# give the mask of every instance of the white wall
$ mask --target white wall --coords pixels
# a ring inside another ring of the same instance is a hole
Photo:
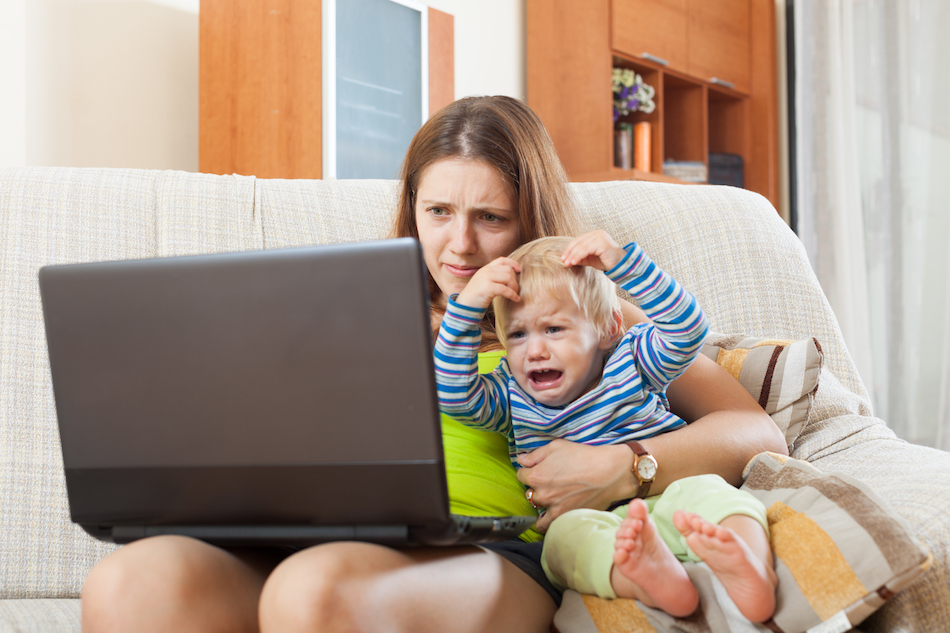
[[[0,137],[24,138],[23,149],[2,149],[0,164],[50,165],[197,169],[198,29],[198,0],[4,0],[0,14],[0,40],[12,39],[18,43],[19,60],[4,58],[4,74],[18,72],[12,65],[18,63],[26,78],[14,87],[10,102],[25,103],[25,116],[0,121]],[[24,16],[18,25],[6,21],[11,14]]]
[[[176,169],[196,172],[198,164],[198,13],[200,0],[0,0],[0,81],[5,93],[0,99],[0,167],[20,165]],[[430,6],[455,16],[455,68],[457,97],[473,94],[505,94],[524,99],[524,0],[431,0]]]
[[[525,0],[429,0],[428,4],[433,8],[453,15],[455,27],[455,98],[473,95],[506,95],[521,99],[526,96],[525,51]]]
[[[0,98],[0,167],[22,165],[26,162],[26,43],[25,22],[26,0],[3,0],[0,10],[0,86],[4,86],[4,94]]]

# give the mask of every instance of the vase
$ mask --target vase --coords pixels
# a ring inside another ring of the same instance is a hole
[[[628,123],[620,123],[614,131],[614,166],[623,169],[631,169],[633,160],[633,126]]]

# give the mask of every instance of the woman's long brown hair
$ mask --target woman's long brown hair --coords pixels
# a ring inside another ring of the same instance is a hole
[[[517,201],[520,221],[520,243],[551,235],[576,235],[579,231],[579,223],[573,202],[566,187],[567,177],[553,144],[539,117],[522,102],[507,96],[466,97],[450,104],[429,119],[414,136],[402,164],[400,193],[397,212],[391,235],[395,237],[418,237],[415,209],[415,200],[419,182],[428,167],[439,160],[457,158],[483,161],[497,169]],[[491,316],[483,324],[483,349],[498,346]],[[429,275],[430,298],[434,311],[442,312],[441,291]]]

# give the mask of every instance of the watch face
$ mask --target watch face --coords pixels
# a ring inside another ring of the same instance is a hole
[[[657,466],[655,460],[649,457],[644,457],[638,460],[637,471],[642,481],[650,481],[656,476]]]

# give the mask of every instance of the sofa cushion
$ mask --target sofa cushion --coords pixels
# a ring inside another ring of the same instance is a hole
[[[787,446],[791,449],[807,421],[818,386],[823,357],[820,345],[816,338],[808,338],[797,341],[765,339],[740,335],[726,335],[710,332],[704,343],[702,352],[732,374],[772,418],[785,435]]]
[[[829,630],[844,631],[856,626],[919,576],[932,563],[928,551],[917,540],[908,524],[863,483],[843,473],[823,473],[806,462],[764,452],[747,465],[742,488],[761,500],[767,508],[778,583],[776,613],[767,625],[755,625],[754,630],[790,633],[806,631],[826,621]],[[691,630],[748,631],[752,625],[742,617],[722,586],[704,563],[684,564],[702,599],[698,612],[683,621],[629,599],[607,600],[568,591],[554,623],[562,633],[590,633]]]
[[[847,439],[811,458],[813,465],[825,471],[846,472],[874,490],[879,496],[887,500],[890,507],[915,527],[915,536],[934,555],[935,565],[905,590],[901,592],[862,624],[861,629],[870,633],[890,633],[896,631],[945,631],[950,620],[950,541],[948,526],[948,491],[950,487],[950,453],[932,448],[912,444],[895,437],[880,419],[849,415],[823,421],[822,426],[840,427],[845,426],[853,430]]]

